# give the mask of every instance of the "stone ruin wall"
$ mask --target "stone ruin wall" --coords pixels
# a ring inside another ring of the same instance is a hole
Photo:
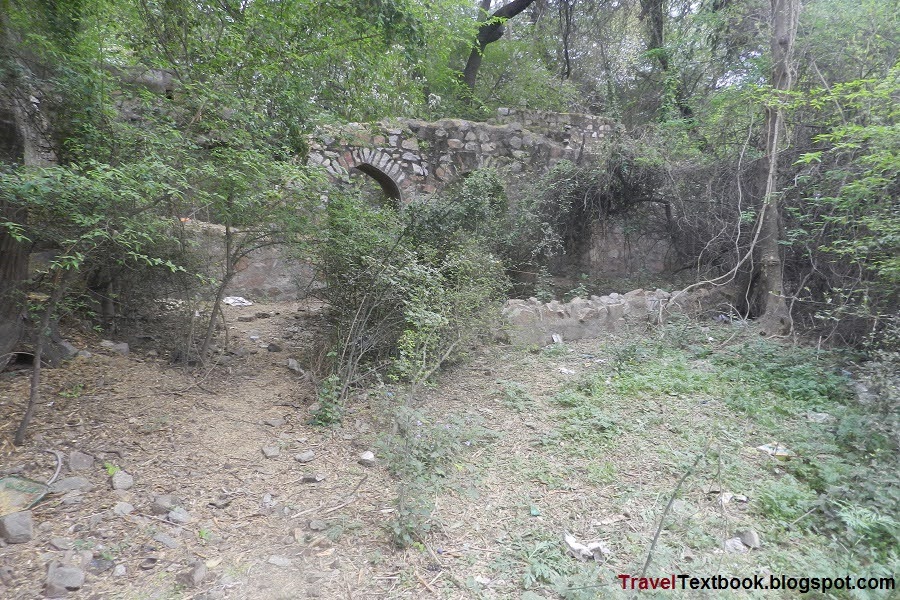
[[[323,128],[310,138],[309,164],[321,166],[335,181],[350,181],[351,173],[362,172],[374,178],[401,206],[416,196],[433,194],[468,173],[480,168],[495,167],[507,181],[510,198],[518,194],[517,188],[546,173],[561,160],[576,162],[601,160],[608,149],[606,142],[616,131],[617,125],[602,117],[571,113],[553,113],[531,110],[501,108],[487,124],[450,118],[432,122],[410,119],[370,124],[352,123],[344,126]],[[672,247],[666,236],[617,221],[592,224],[590,244],[577,256],[566,256],[554,272],[568,271],[574,277],[581,271],[594,276],[617,277],[638,272],[658,274],[666,272],[672,264]]]
[[[576,113],[557,113],[526,109],[498,108],[496,116],[488,120],[488,123],[499,125],[520,124],[527,130],[538,132],[563,146],[577,149],[587,154],[598,154],[602,152],[602,145],[605,137],[615,130],[616,125],[614,121],[603,117]]]
[[[678,314],[695,314],[714,304],[716,295],[705,288],[688,293],[678,292],[672,293],[659,289],[652,291],[637,289],[622,295],[615,293],[587,298],[576,298],[566,303],[555,301],[543,303],[534,298],[526,300],[516,299],[508,300],[503,310],[503,315],[508,325],[507,330],[510,341],[521,344],[542,346],[559,341],[570,341],[603,337],[612,332],[620,331],[632,326],[664,323],[670,316]]]
[[[512,109],[500,109],[496,118],[487,123],[453,119],[443,119],[435,122],[407,119],[371,124],[352,123],[341,127],[323,128],[310,139],[309,163],[323,167],[334,180],[347,181],[354,168],[375,176],[389,194],[394,186],[403,204],[415,196],[434,193],[465,174],[480,168],[494,167],[512,176],[527,173],[542,175],[563,159],[576,162],[584,156],[601,152],[603,139],[614,131],[613,123],[605,119],[584,115],[529,112],[521,113]]]

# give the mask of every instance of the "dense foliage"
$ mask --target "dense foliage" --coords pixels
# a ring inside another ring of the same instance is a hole
[[[772,83],[771,2],[715,0],[536,1],[501,24],[503,35],[486,44],[474,86],[461,78],[489,14],[508,5],[503,2],[376,0],[318,3],[299,0],[272,2],[158,0],[5,2],[2,6],[1,92],[25,148],[0,171],[0,244],[56,251],[44,282],[59,282],[52,272],[82,271],[71,283],[109,327],[146,285],[169,293],[176,285],[215,301],[247,251],[273,243],[314,244],[336,313],[338,354],[368,361],[396,377],[418,380],[484,330],[478,323],[488,301],[503,295],[505,273],[534,293],[553,255],[582,256],[597,222],[628,218],[630,227],[656,228],[678,248],[680,271],[731,285],[734,312],[753,317],[764,310],[751,293],[760,276],[756,248],[767,202],[781,209],[780,262],[794,324],[828,339],[896,348],[900,241],[898,207],[898,23],[896,2],[829,0],[803,1],[789,70],[795,83],[790,91]],[[435,201],[416,202],[399,212],[335,194],[323,212],[323,180],[305,164],[307,134],[324,122],[371,121],[391,116],[484,118],[501,105],[603,114],[625,124],[603,164],[559,164],[546,178],[507,197],[497,178],[479,173]],[[184,223],[192,219],[224,226],[226,247],[218,277],[201,282],[185,274],[197,271]],[[784,139],[774,148],[767,145],[765,125],[773,111],[783,119]],[[24,288],[0,268],[0,294],[22,299]],[[773,186],[760,185],[767,164],[778,164]],[[54,160],[28,160],[43,143]],[[216,314],[214,307],[200,353],[207,350]],[[354,378],[343,372],[340,396]]]

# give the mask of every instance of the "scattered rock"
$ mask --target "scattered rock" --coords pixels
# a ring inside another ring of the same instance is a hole
[[[316,473],[314,474],[306,474],[302,476],[301,483],[317,483],[323,481],[325,478],[324,474]]]
[[[300,375],[305,375],[304,371],[296,360],[292,358],[288,358],[286,363],[288,369]]]
[[[256,318],[262,319],[266,319],[272,317],[271,313],[262,311],[255,313]]]
[[[132,488],[134,484],[134,480],[133,476],[126,472],[120,470],[113,474],[111,479],[113,490],[127,490]]]
[[[153,536],[153,540],[158,542],[162,544],[168,548],[172,549],[176,548],[180,546],[180,542],[176,539],[169,535],[165,533],[160,532]]]
[[[124,356],[129,354],[130,349],[128,344],[124,342],[115,343],[109,340],[104,340],[100,342],[100,346],[107,349],[111,350],[111,351]]]
[[[252,322],[256,320],[256,317],[252,315],[241,315],[237,317],[238,322]]]
[[[52,599],[65,598],[68,596],[68,591],[66,588],[47,582],[44,587],[43,597]]]
[[[364,466],[369,467],[375,466],[376,460],[374,453],[370,451],[366,451],[359,455],[358,463]]]
[[[127,502],[117,502],[113,509],[114,514],[121,516],[128,515],[134,511],[134,506]]]
[[[115,566],[112,573],[113,577],[117,577],[118,578],[123,577],[127,574],[127,570],[125,565],[120,564]]]
[[[313,531],[322,531],[328,528],[327,523],[321,520],[311,520],[309,523],[309,528]]]
[[[872,393],[866,385],[858,381],[854,381],[852,385],[856,394],[857,398],[860,403],[867,404],[874,402],[878,400],[877,394]]]
[[[834,418],[831,414],[822,412],[815,412],[809,411],[806,416],[809,421],[815,423],[827,423],[834,420]]]
[[[269,445],[271,446],[266,446],[262,447],[262,452],[266,458],[270,458],[269,459],[278,457],[280,454],[280,447],[273,445]]]
[[[747,552],[748,550],[747,546],[745,546],[740,537],[736,537],[728,539],[724,542],[723,546],[726,552],[742,554]]]
[[[111,570],[115,567],[115,563],[109,559],[101,558],[93,558],[89,563],[89,568],[92,573],[98,574],[106,572]]]
[[[283,417],[274,417],[265,420],[263,424],[274,427],[279,427],[285,424],[285,420]]]
[[[66,562],[67,566],[74,566],[83,570],[89,566],[93,558],[93,552],[90,550],[83,550],[73,553],[67,553],[66,558]]]
[[[59,590],[76,590],[83,586],[85,579],[85,575],[82,569],[71,566],[62,566],[56,560],[49,564],[46,586],[48,589]]]
[[[78,491],[71,491],[62,496],[60,503],[65,506],[70,506],[81,503],[83,496],[82,492]]]
[[[188,587],[197,587],[206,578],[207,572],[207,568],[204,562],[198,561],[193,563],[188,570],[180,574],[177,578],[178,582]]]
[[[276,343],[272,342],[273,343],[269,343],[267,347],[267,351],[275,353],[280,352],[283,350],[282,346],[281,346]]]
[[[785,446],[776,441],[771,443],[765,444],[758,447],[756,449],[780,460],[787,460],[792,457],[796,456],[795,453],[790,450]]]
[[[89,470],[93,468],[94,464],[94,457],[90,455],[81,452],[77,450],[73,450],[69,455],[69,470],[73,472],[78,471]]]
[[[760,548],[762,543],[758,534],[755,530],[746,530],[738,534],[740,541],[746,546],[752,549]]]
[[[11,544],[22,543],[30,541],[33,537],[33,524],[31,511],[20,511],[3,516],[0,520],[0,538]]]
[[[168,494],[164,495],[156,496],[153,501],[150,508],[151,513],[155,515],[163,515],[167,514],[182,503],[180,499],[173,495]]]
[[[299,454],[295,455],[295,460],[302,463],[306,463],[311,462],[315,457],[315,453],[310,450]]]
[[[190,514],[182,507],[176,507],[168,513],[167,517],[170,522],[181,524],[185,524],[190,522],[192,518]]]
[[[61,551],[65,551],[73,549],[73,543],[71,539],[60,537],[53,537],[49,542],[51,546],[55,549]]]
[[[78,491],[88,491],[93,487],[89,480],[83,477],[77,476],[73,477],[64,478],[55,482],[49,486],[49,491],[52,493],[63,493],[77,490]]]
[[[599,561],[611,555],[612,552],[607,545],[599,541],[591,542],[586,545],[581,543],[572,535],[564,531],[563,540],[565,545],[570,555],[581,560],[585,560],[594,559]]]
[[[280,567],[290,567],[292,563],[291,559],[281,556],[274,555],[269,558],[268,563]]]

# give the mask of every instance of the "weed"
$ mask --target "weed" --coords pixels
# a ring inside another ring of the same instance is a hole
[[[78,383],[71,385],[68,389],[58,392],[59,396],[65,398],[72,399],[80,397],[84,391],[85,387],[83,383]]]
[[[113,476],[121,470],[121,468],[114,464],[110,462],[104,462],[104,468],[106,472],[109,476]]]
[[[560,597],[571,600],[584,600],[597,597],[598,573],[595,565],[591,563],[579,563],[564,553],[561,541],[553,536],[538,532],[531,532],[508,543],[510,550],[493,561],[490,565],[494,571],[516,573],[524,592],[521,598],[542,598],[546,596],[537,592],[551,590]]]
[[[342,421],[343,410],[340,401],[340,394],[341,384],[339,378],[335,375],[330,375],[320,385],[317,395],[317,399],[319,407],[312,415],[308,424],[319,426],[326,427],[338,424]]]
[[[552,358],[557,358],[566,356],[573,351],[565,344],[561,343],[555,343],[550,345],[545,346],[540,349],[540,354],[545,357]]]
[[[392,539],[397,546],[406,547],[416,542],[419,536],[431,529],[430,519],[433,508],[433,496],[443,488],[454,473],[463,467],[457,463],[457,459],[465,450],[485,443],[497,435],[483,427],[479,421],[453,416],[443,421],[436,421],[423,411],[400,406],[394,409],[393,416],[395,427],[394,433],[382,437],[378,442],[379,454],[385,457],[389,472],[400,480],[400,492],[398,496],[396,509],[388,527]]]
[[[501,381],[496,382],[501,386],[501,399],[506,406],[518,412],[522,412],[529,408],[534,404],[534,400],[528,393],[522,385],[513,381]]]
[[[758,503],[760,512],[764,515],[783,525],[787,525],[793,523],[808,511],[812,509],[817,499],[815,492],[792,476],[786,473],[782,478],[765,482],[758,491]]]
[[[587,298],[591,295],[593,290],[591,288],[588,275],[583,273],[579,275],[579,284],[563,295],[562,302],[569,302],[575,298]]]

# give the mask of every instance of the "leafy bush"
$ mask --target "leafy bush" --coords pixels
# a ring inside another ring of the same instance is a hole
[[[398,381],[425,382],[444,362],[462,357],[478,340],[493,334],[499,317],[499,304],[507,287],[503,265],[493,253],[491,240],[495,238],[496,215],[506,208],[502,188],[493,174],[473,174],[462,186],[439,202],[412,204],[400,213],[391,207],[374,206],[358,196],[334,196],[328,206],[326,239],[321,252],[321,262],[326,284],[324,295],[330,306],[334,345],[332,370],[343,383],[337,397],[344,398],[348,389],[369,375],[380,374]]]

